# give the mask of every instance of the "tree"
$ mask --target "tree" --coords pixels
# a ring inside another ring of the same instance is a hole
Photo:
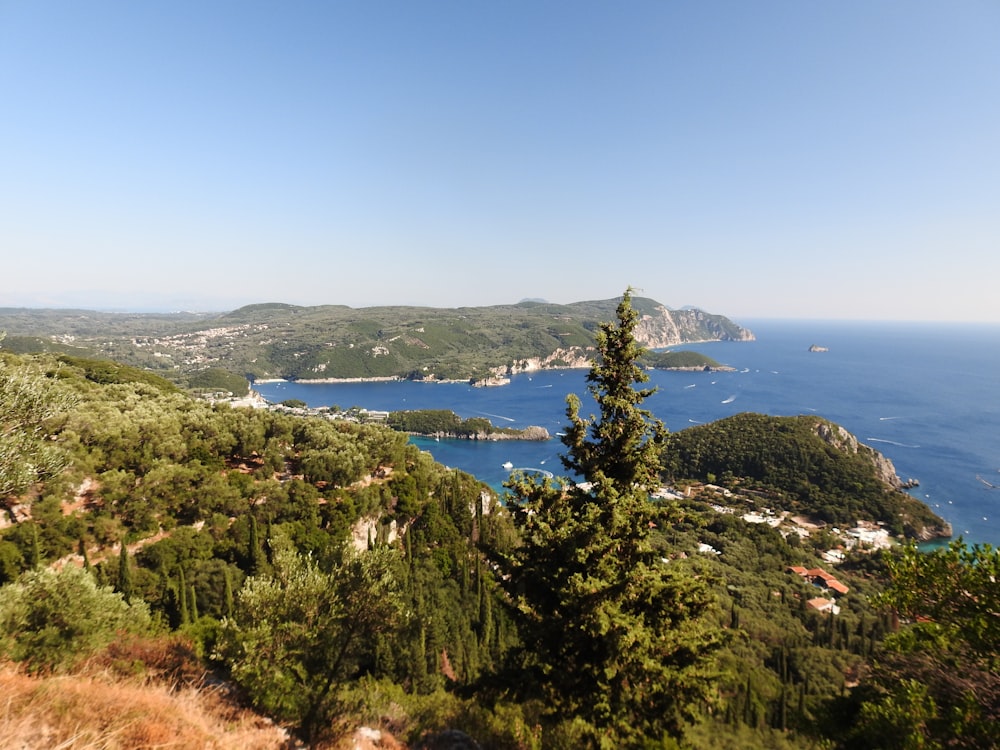
[[[117,580],[114,590],[122,595],[123,599],[130,603],[133,593],[132,569],[130,564],[126,540],[122,540],[119,558],[118,575]]]
[[[142,602],[129,603],[110,588],[99,586],[90,573],[74,566],[68,566],[58,572],[48,568],[28,571],[13,582],[0,588],[0,650],[16,661],[25,661],[32,669],[53,669],[73,666],[76,662],[110,643],[122,632],[145,633],[151,628],[151,620],[147,606]]]
[[[1000,619],[1000,553],[989,545],[966,546],[960,539],[943,548],[924,553],[911,544],[886,561],[890,587],[876,600],[905,626],[885,640],[883,651],[876,656],[868,679],[856,693],[857,714],[842,743],[853,748],[997,747],[996,718],[1000,713]]]
[[[601,412],[598,417],[581,418],[579,398],[567,398],[568,427],[562,440],[569,452],[562,459],[564,467],[585,481],[581,484],[520,474],[506,484],[513,497],[508,504],[523,541],[513,552],[499,557],[503,583],[512,600],[524,644],[510,665],[519,675],[511,690],[516,697],[541,699],[553,724],[563,720],[585,725],[590,746],[634,745],[679,735],[685,719],[710,687],[706,679],[707,658],[719,641],[718,631],[701,617],[712,605],[707,586],[684,571],[679,562],[666,564],[652,551],[648,537],[656,510],[649,497],[657,481],[666,428],[640,405],[654,391],[635,387],[648,379],[636,362],[643,352],[633,336],[639,318],[631,305],[631,290],[627,290],[617,309],[617,322],[601,324],[596,339],[598,357],[586,380]]]
[[[298,555],[287,538],[279,534],[271,538],[274,549],[272,574],[249,577],[238,594],[235,617],[224,621],[219,654],[229,666],[233,679],[247,691],[255,703],[269,713],[297,724],[308,741],[315,739],[336,713],[336,688],[365,671],[377,635],[395,629],[402,616],[401,600],[392,570],[394,552],[384,547],[358,554],[345,548],[342,561],[329,571],[322,570],[311,558]]]
[[[0,363],[0,499],[22,492],[37,480],[55,474],[66,464],[66,454],[46,439],[48,420],[69,408],[74,400],[68,393],[25,364]]]

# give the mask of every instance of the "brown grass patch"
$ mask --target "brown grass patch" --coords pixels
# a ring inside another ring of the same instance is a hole
[[[96,671],[93,662],[88,671],[77,674],[41,677],[28,675],[12,664],[0,664],[0,747],[34,750],[150,750],[157,748],[184,750],[268,750],[293,747],[286,732],[260,716],[237,705],[224,688],[189,679],[191,674],[168,673],[164,682],[152,675],[155,669],[137,678],[117,676],[114,670]]]

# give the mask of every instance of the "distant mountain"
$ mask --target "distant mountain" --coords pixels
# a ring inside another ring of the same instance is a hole
[[[206,368],[219,368],[253,379],[343,379],[352,378],[477,379],[501,377],[514,372],[550,367],[586,366],[593,351],[594,334],[601,321],[613,320],[618,299],[560,305],[529,299],[513,305],[452,308],[393,306],[361,308],[333,305],[304,307],[280,303],[253,304],[225,313],[134,314],[59,310],[0,309],[0,329],[19,336],[44,337],[182,380]],[[753,341],[753,333],[725,317],[698,310],[673,310],[649,298],[633,298],[633,306],[642,317],[635,335],[648,348],[662,348],[693,341],[718,340]]]

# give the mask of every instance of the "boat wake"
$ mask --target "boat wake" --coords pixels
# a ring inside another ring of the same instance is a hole
[[[477,412],[485,416],[505,420],[509,422],[515,422],[516,420],[512,418],[500,415],[483,412]]]
[[[899,419],[902,417],[895,416],[892,416],[888,417],[879,417],[879,421],[887,421]]]
[[[906,448],[920,448],[920,445],[912,444],[907,444],[894,441],[870,437],[866,439],[870,442],[875,442],[884,443]]]
[[[1000,485],[993,484],[982,477],[981,475],[977,474],[975,478],[987,487],[987,488],[992,489],[1000,489]]]
[[[721,402],[723,404],[727,404],[731,403],[736,400],[736,395],[732,395]]]

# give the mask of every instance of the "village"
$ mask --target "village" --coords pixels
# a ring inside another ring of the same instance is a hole
[[[848,552],[871,552],[892,547],[894,541],[883,523],[859,519],[853,528],[841,529],[788,512],[762,507],[750,496],[735,493],[727,488],[709,483],[690,483],[681,488],[663,487],[653,496],[658,499],[694,499],[703,501],[716,513],[739,516],[745,523],[764,524],[776,529],[784,538],[794,535],[803,540],[819,536],[830,544],[823,549],[818,550],[823,561],[833,567],[844,561]],[[810,599],[805,603],[809,608],[825,613],[840,614],[840,609],[835,598],[847,594],[850,588],[822,567],[807,568],[802,566],[790,566],[787,571],[816,587],[822,595]],[[709,544],[701,542],[698,549],[701,554],[722,554]]]

